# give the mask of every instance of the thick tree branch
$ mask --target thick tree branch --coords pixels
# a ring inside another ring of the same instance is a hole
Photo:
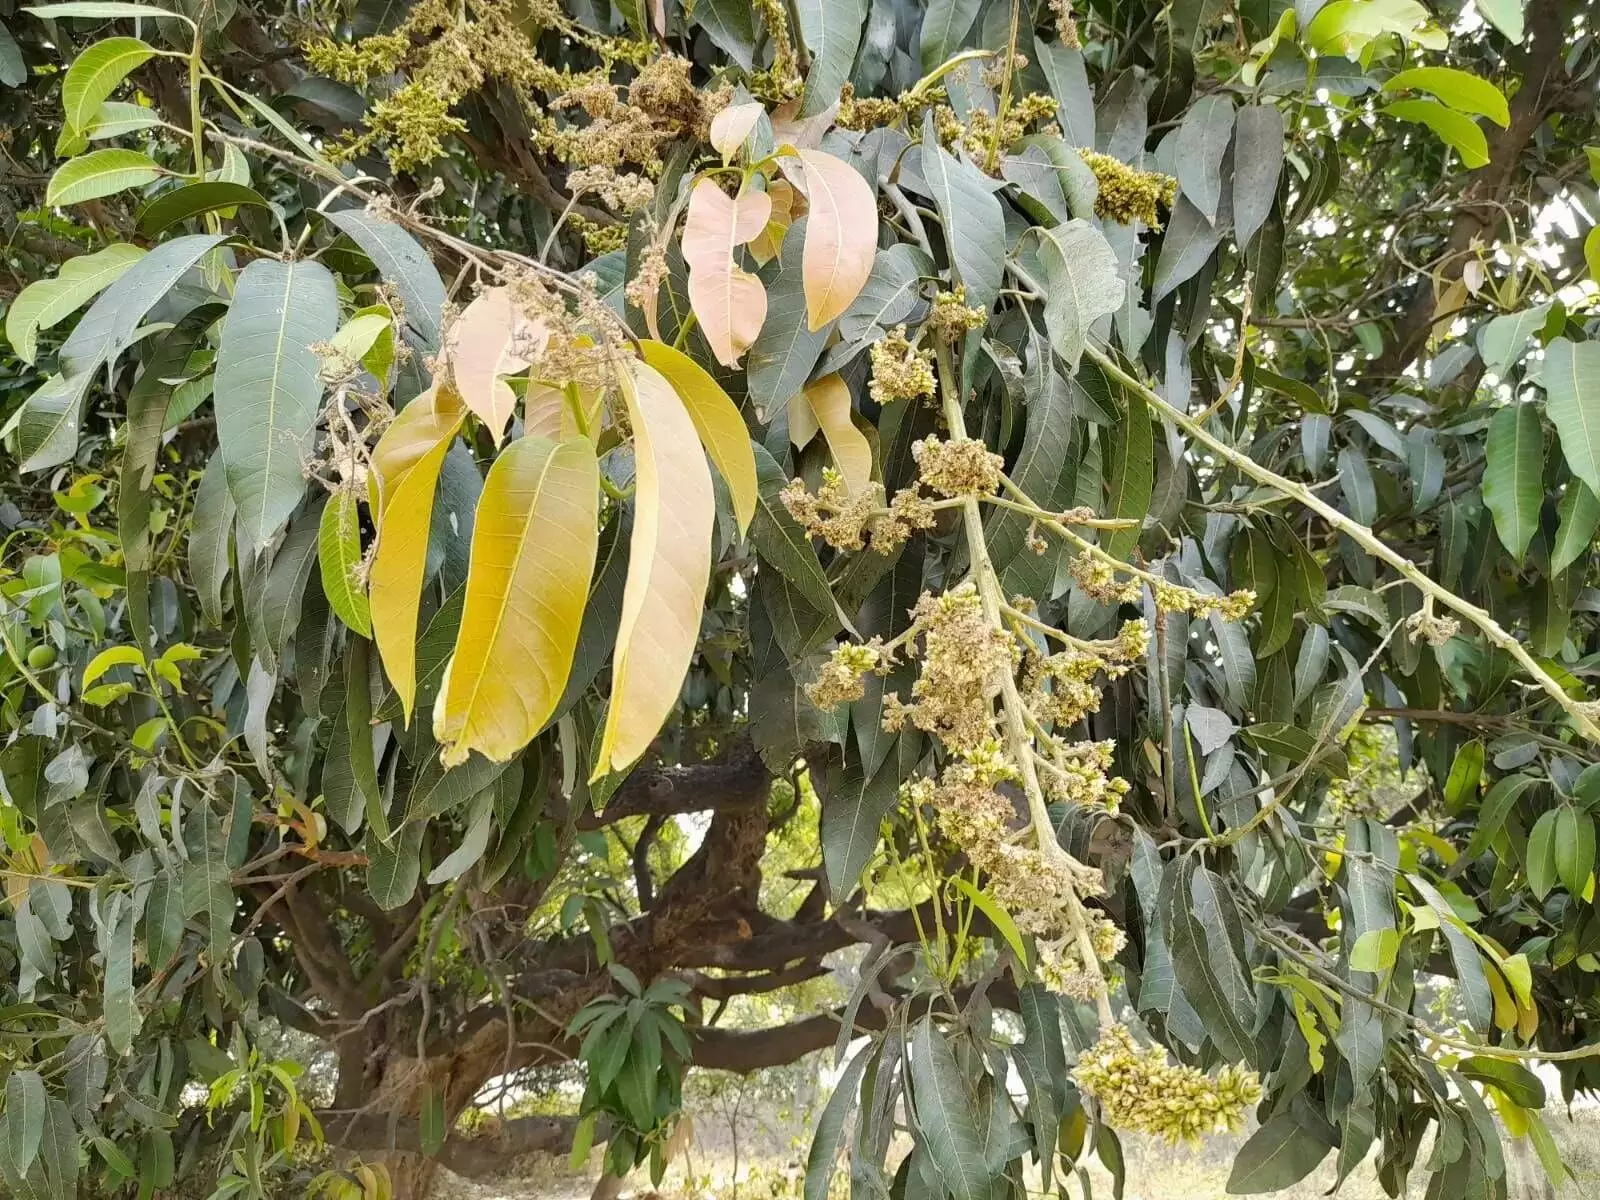
[[[1591,101],[1566,86],[1564,53],[1571,30],[1565,27],[1560,0],[1535,0],[1527,7],[1528,56],[1521,87],[1510,104],[1510,122],[1504,130],[1491,130],[1488,164],[1477,170],[1460,198],[1452,203],[1454,215],[1447,239],[1436,261],[1438,282],[1443,285],[1460,279],[1473,243],[1500,222],[1513,194],[1521,157],[1542,124],[1552,113]],[[1418,281],[1418,290],[1395,324],[1394,338],[1369,369],[1374,378],[1396,378],[1419,356],[1436,322],[1435,290],[1426,279]]]
[[[456,1174],[472,1178],[482,1178],[504,1172],[517,1157],[536,1152],[553,1154],[569,1152],[578,1122],[576,1117],[536,1117],[509,1120],[472,1137],[452,1131],[438,1152],[435,1160]],[[352,1113],[333,1108],[315,1113],[329,1142],[345,1150],[421,1152],[420,1123],[415,1117],[394,1118],[380,1111]],[[597,1128],[594,1141],[599,1144],[607,1139],[607,1129]]]

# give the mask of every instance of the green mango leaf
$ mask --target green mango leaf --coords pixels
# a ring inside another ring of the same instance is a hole
[[[204,214],[245,206],[269,207],[267,200],[252,188],[235,182],[217,180],[191,183],[163,192],[145,202],[136,214],[136,223],[146,236],[156,236],[182,221]]]
[[[167,173],[153,158],[143,152],[109,147],[67,161],[53,174],[46,187],[45,203],[50,206],[66,206],[96,199],[152,183]]]
[[[1039,256],[1045,275],[1044,325],[1054,349],[1065,361],[1069,371],[1075,371],[1089,338],[1091,327],[1102,318],[1116,312],[1123,302],[1127,286],[1119,276],[1116,256],[1103,234],[1087,221],[1077,218],[1039,233]]]
[[[1324,1159],[1333,1146],[1331,1131],[1303,1114],[1303,1110],[1295,1108],[1271,1117],[1238,1150],[1227,1184],[1227,1192],[1236,1195],[1258,1194],[1286,1189],[1306,1178]]]
[[[352,489],[341,489],[330,497],[322,512],[318,551],[322,586],[332,611],[346,626],[364,638],[371,638],[371,619],[370,606],[360,579],[363,562],[359,520],[359,498]]]
[[[1563,452],[1572,471],[1594,493],[1600,496],[1600,342],[1575,343],[1561,336],[1547,345],[1540,379],[1546,394],[1546,411],[1559,436]]]
[[[925,1148],[946,1194],[956,1200],[989,1200],[991,1177],[985,1162],[984,1142],[969,1093],[967,1076],[958,1064],[951,1045],[930,1017],[919,1021],[906,1048],[908,1089],[913,1127],[920,1133],[919,1145]]]
[[[101,293],[147,253],[143,248],[125,244],[117,244],[92,254],[67,259],[55,277],[36,280],[17,295],[6,312],[5,330],[6,336],[17,356],[27,363],[33,363],[37,355],[38,333],[55,325]]]
[[[330,339],[337,328],[338,302],[335,281],[325,266],[312,262],[286,263],[259,258],[248,265],[237,280],[234,301],[223,324],[217,357],[215,395],[218,440],[236,510],[240,553],[257,554],[281,528],[305,492],[305,474],[322,394],[318,357],[312,346]]]
[[[1463,164],[1470,169],[1484,166],[1489,162],[1487,140],[1482,130],[1471,118],[1432,100],[1413,99],[1392,102],[1384,107],[1382,111],[1399,119],[1426,125],[1446,143],[1460,154]]]
[[[801,40],[811,59],[805,82],[804,99],[799,116],[810,117],[822,112],[838,100],[842,85],[848,81],[860,42],[867,6],[864,0],[795,0]]]
[[[86,133],[94,122],[102,104],[129,74],[159,52],[140,39],[133,37],[111,37],[91,45],[73,61],[62,83],[62,99],[68,129]]]
[[[1504,94],[1489,81],[1455,68],[1439,66],[1426,66],[1401,71],[1383,83],[1383,92],[1410,90],[1426,91],[1458,113],[1486,116],[1504,129],[1510,122],[1509,106]]]
[[[1004,215],[989,178],[969,162],[956,159],[940,145],[931,111],[924,119],[921,166],[923,175],[931,191],[940,217],[955,283],[965,286],[967,305],[988,309],[997,298],[1002,280],[1006,244]]]
[[[1544,458],[1543,433],[1536,411],[1531,405],[1514,403],[1497,411],[1491,421],[1488,434],[1482,489],[1485,503],[1493,515],[1495,528],[1501,542],[1517,562],[1521,562],[1537,528],[1539,509],[1543,499],[1543,476]]]

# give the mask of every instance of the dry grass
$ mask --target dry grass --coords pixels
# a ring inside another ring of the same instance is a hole
[[[672,1200],[799,1200],[799,1165],[804,1159],[803,1145],[786,1155],[770,1143],[755,1162],[742,1161],[737,1192],[730,1179],[732,1165],[724,1131],[709,1129],[702,1134],[700,1150],[691,1160],[698,1180],[689,1182],[681,1165],[674,1165],[663,1184],[662,1195]],[[1230,1161],[1240,1139],[1216,1138],[1195,1149],[1170,1147],[1157,1140],[1127,1139],[1128,1176],[1125,1200],[1224,1200]],[[436,1191],[441,1200],[586,1200],[594,1183],[594,1172],[568,1172],[565,1163],[546,1159],[513,1176],[478,1184],[451,1178]],[[1577,1178],[1559,1193],[1560,1200],[1600,1200],[1600,1111],[1584,1111],[1571,1120],[1553,1113],[1548,1120],[1564,1160]],[[1334,1175],[1332,1156],[1317,1172],[1294,1188],[1275,1194],[1278,1200],[1321,1200],[1332,1186]],[[1388,1200],[1369,1165],[1356,1172],[1338,1194],[1339,1200]],[[1529,1187],[1511,1192],[1514,1200],[1531,1200],[1548,1195],[1538,1189],[1538,1175]],[[1094,1168],[1095,1197],[1110,1197],[1109,1176]],[[624,1189],[624,1197],[649,1194],[648,1182],[641,1176]],[[1416,1172],[1408,1200],[1420,1199],[1426,1186],[1426,1173]]]

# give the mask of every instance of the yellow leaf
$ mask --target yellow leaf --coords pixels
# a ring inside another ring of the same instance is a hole
[[[741,536],[747,529],[757,507],[758,489],[755,461],[747,428],[736,406],[712,376],[685,354],[658,341],[645,341],[640,345],[643,358],[671,384],[686,409],[704,448],[722,476],[730,492]]]
[[[521,750],[545,724],[564,692],[578,638],[597,550],[598,469],[593,444],[581,437],[559,443],[544,437],[526,436],[510,444],[494,461],[478,503],[460,632],[435,705],[434,730],[446,768],[463,762],[474,749],[493,761],[505,761]]]
[[[524,435],[542,437],[554,440],[562,440],[573,435],[569,430],[572,423],[566,412],[566,396],[562,386],[540,380],[530,379],[524,399]]]
[[[666,379],[650,365],[630,360],[620,381],[633,432],[636,468],[636,508],[630,544],[630,559],[613,661],[611,696],[594,779],[627,766],[643,754],[676,703],[696,646],[711,563],[714,499],[709,470],[689,415]]]
[[[849,387],[836,372],[820,379],[804,388],[803,396],[826,440],[833,458],[851,493],[859,493],[870,485],[873,460],[871,445],[852,420],[852,400]]]
[[[804,390],[791,397],[786,406],[786,410],[789,438],[796,449],[804,449],[820,431],[820,426]]]
[[[730,106],[719,112],[710,122],[709,141],[727,163],[732,160],[757,122],[764,112],[763,106],[755,101]]]
[[[1518,1007],[1505,983],[1495,970],[1487,970],[1485,974],[1490,986],[1493,1004],[1493,1020],[1496,1027],[1504,1031],[1513,1030],[1518,1023],[1519,1015]]]
[[[466,414],[458,397],[436,385],[407,404],[374,447],[373,465],[378,493],[378,537],[369,582],[369,597],[374,636],[383,665],[401,700],[407,725],[414,705],[417,625],[435,490],[443,459]]]
[[[763,265],[779,256],[784,235],[795,218],[795,208],[798,201],[803,207],[803,201],[790,183],[782,179],[774,179],[768,185],[767,191],[771,204],[771,211],[766,225],[762,232],[748,244],[747,249],[757,263]]]
[[[455,389],[470,411],[484,423],[498,445],[514,412],[516,396],[504,377],[525,369],[539,356],[548,332],[520,312],[507,287],[489,289],[479,294],[452,325],[446,337],[446,353]]]
[[[763,192],[744,192],[736,199],[728,197],[712,180],[702,179],[691,193],[682,240],[682,254],[689,268],[688,289],[691,307],[715,356],[724,366],[734,366],[759,334],[767,312],[767,296],[759,279],[735,264],[733,251],[765,230],[771,210],[771,199]]]
[[[802,261],[802,273],[810,330],[815,331],[844,312],[860,292],[870,273],[876,252],[878,221],[874,195],[862,177],[847,163],[821,151],[799,150],[809,207]]]

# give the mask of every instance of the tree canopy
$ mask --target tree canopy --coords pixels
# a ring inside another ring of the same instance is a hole
[[[0,568],[0,1177],[15,1196],[426,1196],[438,1165],[483,1175],[534,1149],[660,1174],[678,1147],[686,1072],[758,1070],[822,1052],[844,1069],[810,1150],[806,1195],[995,1197],[1088,1186],[1092,1158],[1123,1179],[1122,1133],[1189,1139],[1249,1127],[1229,1188],[1245,1195],[1289,1186],[1332,1157],[1341,1180],[1370,1156],[1389,1195],[1507,1198],[1515,1158],[1563,1179],[1546,1114],[1600,1082],[1596,527],[1600,525],[1600,146],[1594,6],[1571,0],[639,0],[347,0],[311,5],[0,1],[3,496]],[[493,1079],[554,1102],[488,1121],[478,1104]],[[307,1076],[290,1034],[337,1064],[327,1081]],[[576,1070],[581,1100],[547,1094],[551,1069]]]

